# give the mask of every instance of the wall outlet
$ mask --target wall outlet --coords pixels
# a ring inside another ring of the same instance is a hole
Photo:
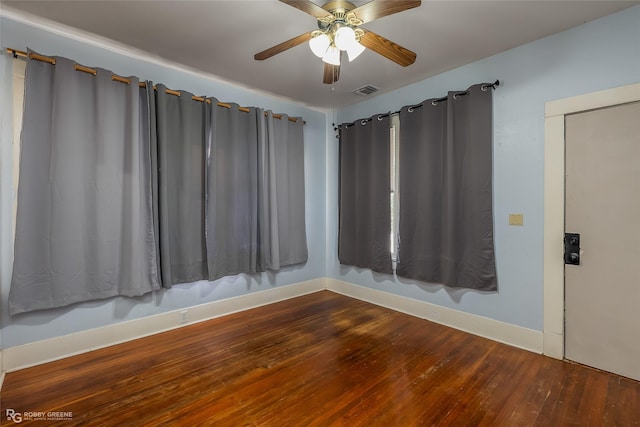
[[[184,310],[180,311],[180,324],[184,324],[188,322],[188,310]]]

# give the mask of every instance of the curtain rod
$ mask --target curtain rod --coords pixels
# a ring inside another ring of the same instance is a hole
[[[364,125],[367,122],[372,120],[372,118],[365,119],[357,120],[350,123],[344,123],[337,126],[333,124],[334,128],[334,132],[338,130],[341,125],[347,127],[355,125],[355,123],[359,122]],[[493,89],[500,85],[500,81],[497,80],[493,83],[489,83],[481,86],[482,91],[485,91],[490,88]],[[387,117],[400,114],[401,110],[380,114],[377,116],[378,120]],[[447,101],[448,96],[443,97],[431,100],[431,104],[435,106],[440,102]],[[464,96],[470,93],[467,89],[467,91],[458,92],[453,95],[454,99],[460,96]],[[422,107],[424,103],[419,103],[421,104],[413,105],[408,107],[409,111]]]
[[[481,88],[482,91],[485,91],[490,88],[493,89],[500,85],[500,80],[496,80],[494,83],[490,83],[482,85]],[[431,105],[436,106],[440,102],[447,101],[448,97],[447,96],[431,100]],[[469,95],[471,91],[461,91],[463,92],[454,93],[453,98],[457,100],[457,97],[462,96]],[[413,110],[413,109],[422,107],[424,103],[420,103],[420,104],[409,106],[409,110]],[[400,110],[395,112],[389,114],[400,114]]]
[[[6,48],[6,52],[13,55],[15,58],[22,57],[49,63],[55,66],[56,62],[55,58],[54,58],[33,53],[29,53],[11,48]],[[95,75],[97,74],[97,70],[82,65],[75,64],[73,69]],[[111,77],[113,81],[117,81],[121,83],[131,84],[131,80],[121,76],[113,74]],[[211,100],[204,97],[200,97],[193,95],[192,100],[211,104]],[[166,89],[165,92],[172,95],[181,96],[181,92],[176,90]],[[217,102],[217,106],[218,106],[230,109],[232,104]],[[244,107],[239,107],[239,110],[243,112],[250,112],[250,108]],[[280,119],[284,116],[281,114],[272,114],[273,118]],[[139,86],[145,88],[147,87],[146,82],[139,82]],[[295,122],[299,119],[292,117],[288,117],[288,121]],[[157,90],[157,86],[153,86],[154,90]],[[304,120],[302,124],[306,124]]]

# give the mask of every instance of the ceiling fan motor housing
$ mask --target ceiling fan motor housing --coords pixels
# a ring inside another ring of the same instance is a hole
[[[339,13],[341,12],[345,14],[350,11],[356,8],[354,4],[348,1],[336,0],[338,1],[332,1],[328,2],[322,6],[323,9],[333,14]]]
[[[356,27],[364,23],[354,13],[349,13],[357,7],[353,3],[346,1],[329,1],[321,7],[331,14],[327,15],[329,16],[317,18],[317,22],[319,31],[314,31],[314,37],[320,33],[332,33],[335,35],[341,27],[348,27],[355,31],[355,39],[358,43],[364,32]]]
[[[331,1],[322,6],[322,8],[331,14],[326,17],[318,18],[318,26],[320,30],[324,31],[328,30],[332,26],[336,27],[345,26],[355,27],[362,24],[362,21],[355,16],[355,14],[349,14],[350,11],[356,8],[353,3],[346,1]]]

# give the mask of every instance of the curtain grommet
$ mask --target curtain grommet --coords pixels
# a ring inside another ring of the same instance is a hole
[[[407,111],[410,113],[414,112],[414,108],[412,107],[408,107]]]
[[[432,106],[436,106],[438,105],[437,101],[433,100],[431,103]]]
[[[380,114],[377,118],[378,121],[382,121],[383,120],[383,116],[381,115]]]
[[[484,92],[486,92],[489,86],[487,85],[483,85],[482,87],[481,85],[481,90]]]
[[[368,120],[363,120],[365,119],[361,120],[361,124],[362,126],[366,125],[367,121]]]

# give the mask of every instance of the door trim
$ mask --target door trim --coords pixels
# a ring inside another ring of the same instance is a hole
[[[565,115],[628,103],[640,101],[640,83],[624,86],[548,102],[545,105],[544,179],[544,193],[543,280],[544,306],[543,321],[543,354],[560,359],[564,359],[564,265],[563,256],[564,248],[563,241],[565,222]]]

